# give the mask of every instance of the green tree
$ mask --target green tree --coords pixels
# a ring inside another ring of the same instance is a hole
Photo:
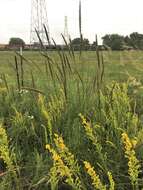
[[[94,41],[91,46],[91,50],[96,50],[97,44],[97,43],[98,42]]]
[[[125,44],[124,40],[124,36],[123,36],[116,34],[110,34],[108,35],[104,35],[106,36],[102,37],[103,41],[103,45],[109,47],[113,50],[123,50],[124,44]]]
[[[76,38],[71,41],[71,45],[80,45],[81,41],[81,39],[80,38]]]
[[[130,42],[135,49],[143,49],[143,34],[140,34],[136,32],[132,33],[130,35]]]
[[[80,48],[81,46],[83,50],[88,50],[90,48],[90,44],[88,39],[86,38],[85,38],[81,40],[81,38],[76,38],[72,40],[70,45],[72,45],[75,50],[79,50]]]
[[[23,39],[15,37],[11,37],[13,38],[10,38],[9,42],[9,46],[13,46],[24,47],[25,45],[25,41],[24,43]]]

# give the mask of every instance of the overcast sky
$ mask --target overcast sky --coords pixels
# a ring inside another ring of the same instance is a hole
[[[82,28],[84,36],[88,38],[92,42],[96,33],[98,36],[102,36],[108,33],[117,33],[125,35],[135,31],[143,33],[143,0],[82,0]],[[0,0],[0,43],[7,43],[10,37],[20,37],[24,39],[28,44],[30,40],[30,26],[31,0]],[[51,36],[59,43],[61,42],[60,38],[60,34],[64,32],[64,15],[68,16],[68,29],[70,34],[72,38],[79,36],[78,23],[78,0],[46,0],[47,6],[47,12]]]

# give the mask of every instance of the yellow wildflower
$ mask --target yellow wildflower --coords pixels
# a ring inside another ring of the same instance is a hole
[[[62,158],[55,152],[53,152],[53,156],[52,157],[54,161],[58,161]]]
[[[115,183],[112,176],[111,172],[108,172],[108,178],[110,183],[110,187],[109,190],[114,190],[115,188]]]
[[[56,150],[50,147],[51,146],[47,144],[46,147],[52,155],[53,163],[54,163],[52,168],[51,169],[51,174],[53,177],[54,180],[55,178],[58,182],[59,177],[60,178],[66,177],[65,180],[66,178],[65,182],[70,185],[74,187],[75,187],[80,190],[81,188],[81,183],[80,179],[78,175],[79,168],[77,163],[75,159],[74,160],[74,155],[71,154],[68,148],[64,143],[64,142],[63,138],[58,135],[59,134],[54,134],[54,141],[56,146]],[[58,179],[56,179],[57,177]]]
[[[137,140],[133,139],[131,141],[133,147],[135,148],[137,144]]]
[[[89,163],[85,161],[84,164],[86,169],[89,170],[91,167],[90,163]]]
[[[88,174],[91,178],[92,182],[92,186],[93,185],[95,189],[100,190],[106,190],[106,186],[101,183],[103,182],[101,182],[99,177],[96,173],[93,167],[91,167],[90,163],[86,161],[84,161],[84,164]]]
[[[46,144],[45,146],[46,150],[49,150],[49,152],[51,148],[49,144]]]
[[[128,173],[130,177],[133,187],[136,186],[138,186],[138,179],[139,171],[140,167],[141,167],[137,158],[136,157],[135,151],[134,148],[135,147],[134,144],[136,144],[136,141],[131,141],[126,133],[123,133],[122,136],[122,140],[124,144],[125,148],[125,157],[128,158],[128,164],[129,170],[128,168]]]
[[[60,152],[64,152],[67,151],[68,153],[68,148],[65,146],[64,141],[62,137],[58,136],[58,134],[54,134],[55,137],[54,140],[55,143]]]
[[[1,138],[0,145],[0,158],[3,160],[7,167],[7,169],[11,169],[13,168],[13,164],[11,158],[10,159],[10,154],[8,144],[8,140],[6,132],[6,131],[0,124],[0,140]]]
[[[91,123],[87,121],[87,120],[80,112],[79,117],[81,118],[82,124],[84,127],[86,133],[88,137],[92,142],[94,144],[98,143],[97,142],[97,140],[93,132],[93,128],[91,127]]]
[[[129,151],[133,148],[132,143],[131,143],[129,138],[127,134],[125,133],[122,134],[122,139],[124,143],[126,152]]]

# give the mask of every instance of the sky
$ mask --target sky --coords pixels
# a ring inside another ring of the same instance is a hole
[[[143,0],[82,0],[82,26],[83,36],[89,39],[91,43],[95,38],[96,33],[100,39],[103,35],[113,33],[118,33],[122,35],[127,35],[133,32],[138,32],[143,33]],[[30,43],[30,34],[31,12],[31,0],[0,0],[0,43],[7,43],[11,37],[19,37],[23,39],[26,43]],[[78,11],[79,0],[46,0],[47,8],[48,23],[50,31],[50,36],[54,38],[57,43],[61,43],[62,41],[60,34],[64,32],[64,17],[67,16],[68,18],[68,30],[71,38],[79,37]]]

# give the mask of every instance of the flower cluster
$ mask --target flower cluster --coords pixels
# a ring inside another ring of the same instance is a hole
[[[53,166],[50,170],[50,178],[49,182],[52,184],[54,184],[61,179],[64,179],[62,178],[66,177],[66,182],[67,182],[72,185],[74,183],[73,181],[72,174],[70,170],[64,163],[60,155],[48,144],[47,143],[46,148],[52,155],[53,162]]]
[[[84,165],[86,170],[88,174],[91,178],[92,182],[92,186],[93,185],[95,189],[100,190],[106,190],[106,186],[102,184],[102,183],[99,177],[96,173],[93,167],[91,167],[90,163],[86,161],[84,161]]]
[[[65,163],[73,170],[77,171],[78,169],[78,167],[74,158],[74,156],[69,150],[64,143],[64,141],[62,137],[57,134],[54,134],[55,138],[54,136],[54,141],[57,149]]]
[[[7,169],[12,169],[12,162],[10,158],[9,150],[8,145],[8,141],[6,132],[4,128],[3,129],[1,125],[0,128],[0,159],[2,159],[6,165]]]
[[[80,175],[78,163],[77,162],[73,155],[69,150],[64,143],[64,141],[62,137],[57,134],[54,134],[54,142],[56,147],[54,148],[56,149],[50,148],[52,147],[48,144],[46,145],[46,149],[52,154],[53,166],[51,169],[51,176],[54,176],[50,178],[53,179],[57,178],[59,181],[59,177],[61,178],[66,177],[66,178],[65,182],[71,186],[75,189],[79,189],[78,190],[82,189],[82,184],[80,180],[79,173]]]
[[[108,172],[108,178],[110,183],[110,187],[109,190],[114,190],[115,188],[115,183],[112,176],[111,172]]]
[[[91,127],[91,123],[87,121],[87,120],[80,112],[79,116],[82,122],[82,124],[84,127],[86,133],[89,138],[93,143],[94,144],[96,144],[97,141],[93,133],[93,128]]]
[[[138,184],[138,178],[140,167],[140,165],[138,159],[137,160],[134,148],[136,143],[134,139],[134,141],[131,141],[126,133],[123,133],[122,136],[122,140],[124,144],[125,150],[125,156],[128,160],[128,168],[129,166],[128,173],[129,175],[133,186]]]

